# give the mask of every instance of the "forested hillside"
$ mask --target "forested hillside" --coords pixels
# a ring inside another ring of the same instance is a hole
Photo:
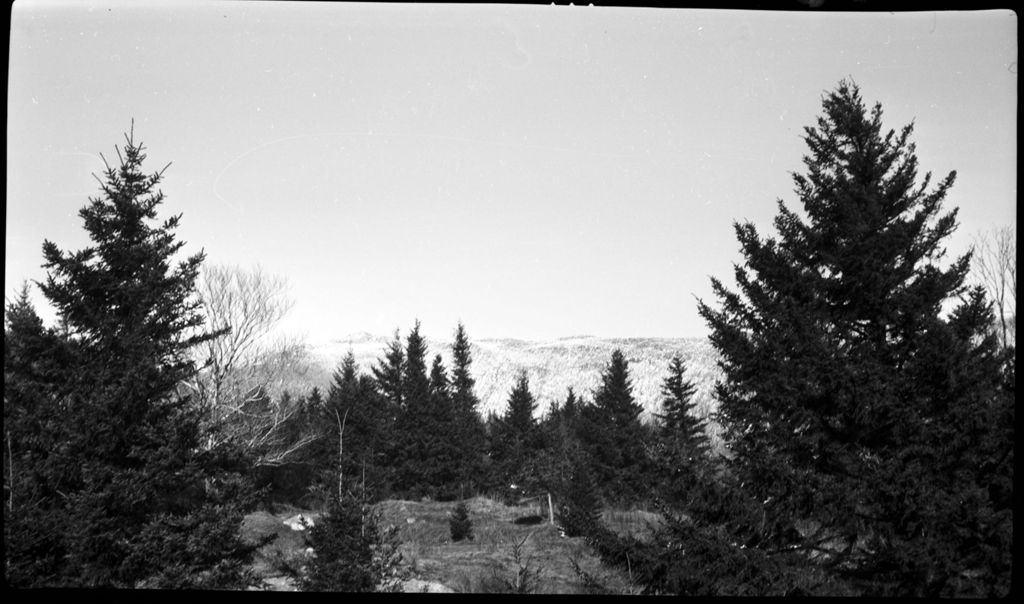
[[[674,355],[679,355],[687,364],[689,376],[697,385],[695,399],[697,412],[704,417],[713,410],[712,392],[714,381],[719,375],[714,349],[705,338],[632,338],[614,339],[579,336],[547,341],[531,341],[512,339],[478,339],[471,342],[477,393],[481,413],[500,413],[521,370],[525,370],[538,403],[538,413],[545,413],[553,401],[561,401],[570,387],[583,396],[591,393],[600,385],[600,373],[613,350],[621,349],[629,360],[636,399],[644,409],[644,418],[661,411],[661,385],[668,372],[668,363]],[[359,366],[367,369],[376,362],[389,341],[387,337],[361,333],[311,348],[322,369],[331,370],[350,348]],[[451,361],[451,342],[427,340],[429,351],[441,353],[446,365]]]

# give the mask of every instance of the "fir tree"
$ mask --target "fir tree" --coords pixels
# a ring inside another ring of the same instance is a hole
[[[426,362],[427,349],[425,341],[419,332],[421,323],[417,320],[409,334],[406,341],[405,362],[402,380],[402,393],[405,408],[412,408],[423,405],[428,399],[430,390]]]
[[[461,499],[450,515],[449,522],[450,533],[452,541],[473,540],[473,528],[472,521],[469,515],[469,509],[464,500]]]
[[[568,487],[562,498],[556,516],[559,525],[568,537],[579,536],[592,538],[602,533],[601,516],[601,502],[589,460],[581,453],[573,457],[568,483]]]
[[[613,350],[610,362],[601,375],[602,384],[594,394],[594,404],[585,408],[582,414],[581,435],[593,459],[596,478],[606,495],[619,499],[632,500],[645,490],[646,454],[644,450],[645,433],[639,419],[643,408],[634,400],[627,361],[620,350]]]
[[[535,412],[537,407],[535,399],[529,388],[529,379],[524,370],[520,375],[509,396],[507,410],[502,419],[503,426],[515,436],[521,439],[527,439],[536,426]]]
[[[685,379],[686,366],[678,356],[674,356],[669,363],[669,375],[662,386],[662,403],[663,413],[658,416],[663,423],[662,432],[664,438],[676,452],[677,459],[681,462],[693,464],[707,455],[710,449],[706,422],[695,414],[696,404],[693,400],[693,394],[697,391],[693,382]]]
[[[403,391],[404,393],[403,377],[405,370],[405,354],[398,329],[396,328],[393,339],[388,345],[384,357],[372,371],[378,389],[391,403],[394,408],[399,409],[404,407]]]
[[[319,425],[326,427],[325,434],[318,442],[317,465],[322,469],[341,466],[344,475],[359,478],[371,492],[385,494],[389,492],[391,476],[389,455],[394,443],[395,403],[377,390],[375,381],[368,376],[360,374],[353,351],[349,350],[336,371],[323,409],[318,418]],[[339,460],[339,436],[342,420],[344,420],[344,459]]]
[[[29,300],[27,283],[15,299],[6,305],[4,340],[4,520],[5,578],[11,586],[60,585],[67,581],[63,576],[66,551],[62,538],[67,522],[67,510],[57,493],[73,476],[74,468],[61,453],[61,443],[67,442],[73,429],[62,416],[67,411],[64,405],[73,348],[52,329],[46,328]]]
[[[582,403],[577,397],[572,387],[568,387],[566,399],[560,408],[562,420],[571,425],[578,420]]]
[[[709,448],[709,443],[704,420],[695,415],[693,397],[697,387],[685,378],[685,363],[676,355],[669,363],[669,374],[662,385],[663,411],[659,416],[662,421],[659,452],[665,478],[662,484],[676,491],[670,498],[677,499],[693,486],[693,480],[705,470]]]
[[[60,569],[43,569],[43,574],[8,577],[16,584],[106,587],[241,587],[252,579],[243,566],[250,552],[241,543],[238,532],[243,511],[254,503],[250,489],[239,472],[244,460],[225,448],[203,450],[202,411],[177,389],[197,373],[189,349],[217,335],[205,332],[194,285],[204,256],[201,252],[171,265],[184,244],[174,238],[180,215],[155,223],[163,195],[157,188],[164,173],[143,174],[144,149],[128,134],[119,165],[106,168],[100,194],[79,212],[94,246],[69,254],[47,240],[43,246],[47,279],[40,287],[64,326],[63,340],[74,355],[59,380],[60,401],[51,399],[37,410],[39,416],[70,426],[56,436],[48,462],[31,470],[42,470],[47,492],[36,505],[52,509],[55,521],[47,527],[62,557]],[[8,559],[8,569],[23,568],[21,561]]]
[[[380,529],[380,514],[371,508],[365,499],[361,500],[349,492],[342,497],[333,496],[329,498],[327,508],[316,523],[308,531],[308,540],[315,553],[304,575],[300,577],[300,586],[305,591],[356,592],[392,591],[397,589],[397,567],[401,560],[395,529]]]
[[[436,354],[434,358],[431,367],[428,385],[429,396],[436,401],[450,401],[450,386],[446,370],[443,364],[443,360],[440,354]]]
[[[458,471],[460,484],[465,488],[482,488],[487,482],[483,474],[484,469],[483,458],[486,446],[486,436],[482,419],[478,411],[479,400],[474,392],[475,382],[470,370],[472,359],[469,338],[461,321],[457,327],[452,347],[452,355],[453,361],[451,387],[457,434],[457,443],[460,449]]]
[[[961,294],[970,259],[968,254],[942,269],[943,243],[956,229],[956,209],[943,214],[941,205],[956,176],[952,172],[929,191],[930,173],[919,184],[912,126],[884,133],[880,104],[868,111],[855,84],[844,81],[823,99],[824,116],[805,131],[807,173],[793,176],[804,217],[781,203],[774,224],[779,238],[762,239],[752,223],[734,225],[745,263],[735,269],[738,293],[711,279],[720,309],[700,303],[699,311],[708,323],[726,376],[716,387],[720,417],[733,458],[728,470],[746,498],[733,516],[748,519],[732,531],[746,547],[765,551],[804,551],[826,561],[833,574],[867,595],[999,595],[1008,589],[1012,514],[992,497],[989,485],[1006,461],[1013,431],[987,422],[1007,406],[995,341],[984,332],[992,317],[980,292],[969,293],[947,319],[941,311],[944,302]]]
[[[507,408],[504,414],[498,419],[492,445],[492,456],[502,484],[506,488],[512,484],[524,486],[530,485],[535,478],[530,471],[538,443],[538,427],[534,414],[536,407],[536,402],[529,388],[528,378],[524,370],[520,375],[510,394]]]
[[[658,417],[662,420],[664,432],[669,435],[681,434],[688,440],[700,440],[704,433],[704,422],[694,416],[695,404],[692,399],[696,391],[696,387],[692,381],[685,379],[686,366],[678,356],[674,356],[669,365],[669,375],[665,379],[662,386],[663,404],[663,411]]]
[[[397,423],[395,468],[397,488],[409,496],[426,496],[438,499],[451,499],[458,495],[458,476],[459,452],[456,442],[454,415],[446,373],[440,355],[435,356],[429,377],[426,372],[426,345],[419,333],[418,321],[407,338],[406,359],[406,372],[403,378],[405,407]]]
[[[452,382],[454,393],[463,406],[475,412],[478,402],[474,390],[475,382],[470,371],[470,366],[472,362],[470,344],[463,324],[459,321],[452,346],[453,361]]]
[[[355,386],[358,378],[358,367],[353,350],[350,348],[343,359],[341,365],[334,371],[333,376],[334,386],[339,389],[344,388],[351,388]]]

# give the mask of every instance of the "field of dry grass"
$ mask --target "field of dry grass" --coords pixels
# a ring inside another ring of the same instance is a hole
[[[422,580],[443,585],[456,592],[485,593],[514,591],[518,588],[528,592],[561,594],[590,593],[601,588],[614,593],[627,593],[632,589],[627,577],[604,567],[581,539],[562,537],[557,527],[549,524],[547,511],[535,505],[508,506],[484,497],[477,497],[467,501],[474,534],[473,540],[451,542],[448,519],[455,503],[388,501],[381,504],[385,524],[398,525],[403,557],[412,576]],[[600,587],[584,580],[577,572],[577,568],[596,580]]]
[[[634,593],[636,589],[626,574],[604,566],[582,539],[563,537],[556,526],[549,525],[546,506],[531,505],[509,506],[485,497],[467,500],[474,538],[452,543],[448,519],[456,503],[420,502],[395,500],[381,501],[382,526],[397,526],[404,566],[410,580],[406,584],[406,591],[426,590],[471,593],[495,593],[521,591],[532,593],[568,594],[587,593]],[[302,533],[288,528],[282,521],[302,511],[289,508],[276,513],[258,512],[247,516],[243,531],[250,538],[268,534],[276,534],[278,539],[260,549],[254,568],[267,582],[269,590],[294,590],[293,572],[303,563],[306,545]],[[640,510],[606,510],[603,521],[614,531],[643,538],[659,520],[656,515]]]

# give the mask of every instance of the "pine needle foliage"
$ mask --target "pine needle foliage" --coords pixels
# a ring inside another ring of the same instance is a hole
[[[461,500],[452,511],[449,518],[449,522],[450,534],[452,541],[473,540],[473,525],[469,513],[469,509],[464,500]]]
[[[522,371],[510,393],[505,413],[497,419],[491,445],[491,458],[496,468],[497,476],[504,488],[508,488],[513,485],[534,487],[535,477],[532,468],[533,457],[539,444],[539,435],[538,422],[534,415],[537,406],[536,401],[529,388],[529,380],[526,373]]]
[[[47,277],[40,290],[57,312],[60,329],[48,331],[24,314],[8,328],[22,332],[5,363],[5,375],[15,383],[36,385],[18,393],[5,387],[5,404],[20,409],[44,428],[34,446],[24,447],[24,434],[11,435],[11,450],[19,452],[10,467],[19,473],[19,487],[34,494],[32,500],[14,500],[7,518],[15,527],[8,533],[6,574],[12,585],[26,586],[239,588],[253,580],[244,565],[251,552],[238,540],[242,514],[254,504],[242,454],[227,447],[205,448],[203,411],[178,389],[197,373],[189,350],[220,334],[205,332],[195,282],[204,257],[201,252],[174,263],[184,244],[174,237],[180,214],[159,222],[157,211],[165,198],[158,187],[164,172],[143,173],[144,147],[129,134],[116,166],[108,166],[100,183],[101,192],[78,213],[93,244],[77,252],[65,252],[48,240],[43,245]],[[20,345],[50,348],[38,362],[45,374],[22,373],[25,350],[15,350]],[[47,517],[32,536],[27,520]],[[26,559],[42,553],[42,565]],[[44,456],[37,455],[43,445],[50,451]]]
[[[594,394],[593,404],[582,407],[579,434],[585,445],[594,465],[595,480],[600,484],[602,493],[611,500],[628,501],[637,501],[647,489],[648,456],[645,449],[645,443],[648,439],[640,418],[643,408],[634,398],[628,362],[621,350],[617,349],[612,352],[611,357],[601,376],[601,385]]]
[[[399,577],[398,570],[401,560],[395,528],[381,528],[380,523],[381,515],[370,507],[365,497],[359,498],[349,490],[341,497],[331,496],[321,517],[308,531],[308,540],[315,553],[300,581],[303,591],[357,592],[395,591]]]
[[[699,310],[711,329],[711,341],[720,354],[724,378],[716,387],[720,417],[732,458],[727,468],[746,501],[733,516],[750,520],[731,534],[737,544],[763,552],[803,552],[796,560],[811,560],[864,595],[956,596],[1003,595],[1008,591],[1013,513],[992,492],[994,477],[1008,475],[1013,430],[995,418],[1013,416],[997,344],[986,332],[993,318],[982,292],[964,287],[971,255],[962,256],[943,267],[944,243],[956,229],[956,209],[944,213],[942,205],[956,178],[952,171],[932,188],[930,172],[919,181],[912,126],[884,131],[880,104],[867,109],[855,84],[845,80],[825,96],[816,126],[805,128],[806,173],[793,175],[802,215],[779,200],[775,237],[762,238],[753,223],[734,224],[744,261],[735,267],[736,292],[712,278],[717,308],[700,301]]]
[[[479,412],[479,400],[475,392],[475,381],[471,374],[472,358],[470,341],[464,325],[460,322],[457,326],[452,348],[451,397],[454,414],[455,428],[457,433],[456,442],[459,449],[459,460],[457,469],[460,488],[460,496],[465,496],[467,492],[479,491],[488,484],[487,478],[484,474],[484,457],[486,449],[486,435],[483,422]]]
[[[437,500],[452,500],[458,498],[460,489],[460,450],[457,443],[458,434],[455,421],[455,411],[451,397],[451,389],[446,370],[439,355],[435,356],[428,375],[426,361],[427,349],[425,339],[419,334],[420,325],[417,321],[407,338],[403,379],[403,406],[396,421],[394,460],[395,488],[403,496],[417,498],[425,496]]]

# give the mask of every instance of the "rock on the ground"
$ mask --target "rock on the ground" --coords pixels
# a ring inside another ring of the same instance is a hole
[[[267,591],[299,591],[295,580],[291,577],[282,577],[268,577],[263,579]]]
[[[284,524],[295,531],[302,531],[314,526],[315,520],[311,515],[301,514],[297,514],[283,521]]]
[[[405,593],[455,593],[452,589],[440,583],[417,579],[409,579],[402,582],[402,587],[401,591]]]

